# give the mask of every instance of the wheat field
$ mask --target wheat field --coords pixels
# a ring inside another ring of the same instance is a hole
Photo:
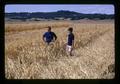
[[[5,23],[5,77],[8,79],[111,79],[115,77],[114,67],[115,65],[114,39],[115,39],[114,35],[115,33],[114,26],[114,21],[104,20],[106,21],[99,21],[82,20],[78,21],[49,21],[27,22],[22,22],[16,23],[18,22],[10,23]],[[73,27],[73,32],[75,36],[75,46],[73,51],[74,55],[75,56],[68,56],[65,51],[65,47],[67,39],[67,30],[69,27]],[[47,31],[47,26],[51,26],[53,31],[55,32],[58,38],[56,42],[54,44],[47,47],[46,46],[42,39],[42,35]]]

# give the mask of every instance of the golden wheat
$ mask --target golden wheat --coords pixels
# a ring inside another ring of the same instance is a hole
[[[5,77],[9,79],[46,79],[44,78],[50,79],[55,78],[53,79],[65,78],[69,79],[70,78],[79,78],[83,79],[86,78],[113,78],[114,76],[115,75],[105,76],[101,75],[105,70],[110,63],[114,64],[114,25],[113,23],[109,24],[108,23],[104,24],[97,22],[92,24],[90,23],[81,23],[72,21],[70,22],[55,22],[47,21],[49,22],[28,23],[27,23],[5,24],[5,73]],[[67,28],[72,26],[74,29],[75,41],[75,45],[74,52],[75,56],[71,57],[66,55],[65,49],[67,32]],[[46,47],[45,43],[42,41],[42,37],[43,33],[48,30],[44,27],[48,27],[46,26],[52,26],[52,31],[53,31],[57,34],[58,38],[56,42],[53,45]],[[105,44],[107,48],[103,48],[102,45],[98,45],[95,42],[98,38],[103,40],[98,40],[98,43],[100,44],[99,41],[103,42],[103,44],[107,40],[109,45]],[[99,47],[92,47],[93,44],[90,44],[93,43],[97,45]],[[106,62],[107,58],[108,56],[109,62]],[[105,49],[107,50],[102,50]]]

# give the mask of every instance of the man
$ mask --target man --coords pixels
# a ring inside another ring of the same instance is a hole
[[[68,34],[67,41],[68,39],[66,49],[69,55],[72,56],[72,52],[74,44],[74,34],[71,32],[73,32],[73,28],[69,28],[68,30]]]
[[[51,31],[51,27],[49,25],[48,30],[48,31],[44,33],[43,38],[43,39],[48,45],[52,42],[54,42],[57,38],[56,34],[55,33]]]

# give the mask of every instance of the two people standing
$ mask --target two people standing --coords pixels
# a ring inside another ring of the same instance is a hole
[[[74,44],[74,39],[73,28],[72,27],[68,29],[67,43],[66,48],[67,53],[71,56],[73,55],[72,52]],[[57,37],[55,33],[51,31],[51,27],[49,25],[48,30],[48,31],[43,34],[43,41],[48,45],[53,42],[55,42],[57,39]]]

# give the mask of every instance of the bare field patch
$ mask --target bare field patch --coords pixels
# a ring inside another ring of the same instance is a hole
[[[49,21],[47,22],[21,23],[9,24],[5,24],[5,77],[8,79],[60,79],[92,79],[99,78],[97,79],[104,78],[109,79],[114,78],[114,73],[109,73],[108,69],[107,69],[109,65],[113,64],[114,66],[114,23],[104,22],[97,22],[90,24],[92,23],[87,22],[82,23],[78,21],[60,21],[53,22]],[[76,54],[72,57],[66,55],[65,50],[67,31],[68,27],[73,27],[74,31],[73,32],[75,36],[75,43],[74,54]],[[58,38],[56,42],[52,45],[47,48],[42,40],[42,36],[45,31],[47,31],[46,27],[48,26],[52,26],[52,32],[53,30],[56,34]]]

